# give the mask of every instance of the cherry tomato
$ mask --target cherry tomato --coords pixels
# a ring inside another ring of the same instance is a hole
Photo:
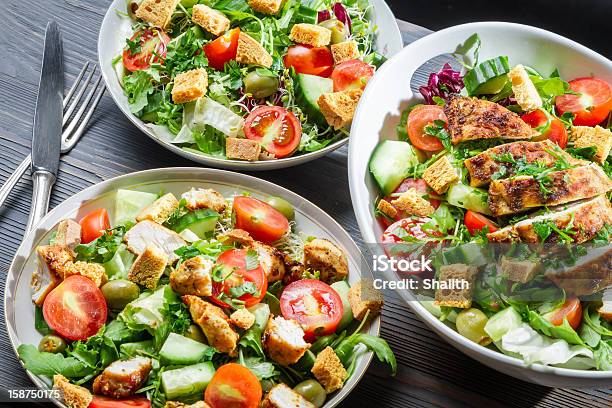
[[[260,106],[251,112],[245,121],[244,130],[245,135],[249,139],[258,141],[266,151],[272,154],[277,158],[282,158],[292,155],[298,147],[300,142],[302,132],[302,128],[300,123],[293,113],[282,107],[274,106]]]
[[[419,193],[423,195],[431,193],[432,191],[423,179],[406,178],[402,182],[393,192],[391,195],[384,197],[384,200],[390,203],[397,198],[396,194],[405,192],[412,188],[413,188]],[[384,227],[386,228],[394,222],[409,217],[409,215],[398,209],[396,217],[392,221],[387,217],[382,216],[379,218]],[[432,198],[427,199],[433,207],[437,209],[440,205],[440,201]]]
[[[330,334],[335,332],[339,324],[344,312],[342,301],[337,292],[327,284],[317,279],[302,279],[289,284],[283,291],[280,298],[280,306],[283,317],[297,321],[304,330],[305,334],[305,340],[310,342],[314,341],[317,337]]]
[[[244,302],[244,306],[248,308],[260,302],[266,294],[267,286],[267,276],[259,263],[254,269],[247,269],[247,249],[231,249],[222,253],[217,259],[216,264],[222,267],[222,276],[229,276],[221,282],[213,281],[213,294],[211,298],[212,301],[223,307],[229,307],[229,305],[219,298],[222,293],[233,298],[231,289],[248,282],[253,283],[257,292],[253,294],[247,293],[236,298]]]
[[[575,331],[580,325],[582,317],[582,306],[580,301],[577,297],[573,297],[566,300],[566,301],[560,308],[553,311],[547,314],[546,317],[553,325],[558,326],[562,325],[566,318],[568,322]]]
[[[306,45],[294,45],[288,48],[287,53],[284,58],[284,63],[287,68],[292,67],[295,69],[296,73],[300,73],[320,76],[323,77],[329,77],[333,70],[334,62],[332,54],[327,47],[314,47]]]
[[[415,218],[411,217],[402,219],[390,225],[383,234],[382,241],[383,248],[388,257],[397,261],[404,260],[411,260],[420,259],[421,255],[428,257],[432,249],[436,247],[437,242],[432,241],[423,243],[419,242],[431,237],[423,229],[423,225],[432,220],[427,217],[423,217]],[[429,273],[426,269],[417,270],[403,271],[407,275]]]
[[[437,119],[447,123],[447,119],[442,107],[435,105],[420,105],[413,109],[408,116],[407,126],[407,130],[410,141],[415,147],[423,151],[434,152],[442,150],[443,146],[442,142],[436,137],[425,133],[426,126],[432,126]]]
[[[531,126],[531,127],[540,131],[541,135],[533,140],[543,140],[548,139],[558,144],[561,148],[565,148],[567,146],[568,136],[565,126],[562,121],[555,117],[540,109],[538,109],[521,116],[522,120]]]
[[[206,389],[204,395],[205,402],[212,408],[258,408],[263,392],[259,381],[255,375],[247,368],[239,364],[233,363],[229,363],[218,368]]]
[[[155,29],[145,28],[147,29],[136,31],[129,41],[131,41],[139,44],[134,47],[124,49],[122,57],[124,67],[128,70],[132,72],[149,68],[151,62],[159,62],[160,58],[165,58],[168,44],[170,40],[169,36],[163,31],[156,28]]]
[[[600,123],[606,119],[612,109],[612,87],[606,82],[600,79],[592,77],[587,77],[583,78],[579,78],[569,82],[570,89],[581,95],[566,94],[557,96],[555,101],[557,110],[560,116],[566,112],[572,112],[575,116],[573,124],[577,126],[594,126]]]
[[[48,325],[60,335],[68,340],[84,340],[96,334],[105,323],[107,316],[107,306],[103,295],[99,288],[89,278],[79,275],[72,275],[67,278],[46,296],[43,306],[43,316]]]
[[[489,234],[498,230],[497,226],[490,220],[481,214],[470,210],[467,210],[464,218],[464,222],[469,232],[473,237],[476,233],[483,229],[485,226],[488,227]]]
[[[331,79],[333,80],[334,92],[342,91],[348,89],[365,89],[365,87],[370,78],[374,75],[374,68],[370,65],[358,59],[352,59],[338,64],[334,69],[331,75]]]
[[[289,229],[289,223],[286,217],[280,212],[267,203],[251,197],[242,196],[234,197],[233,207],[233,211],[235,219],[235,228],[242,229],[250,233],[253,238],[260,241],[269,243],[279,240]]]
[[[117,399],[109,397],[94,395],[93,399],[88,408],[150,408],[152,403],[148,399],[143,397],[139,397],[127,399]]]
[[[224,69],[225,63],[236,58],[238,43],[240,32],[240,28],[235,28],[228,31],[216,39],[206,44],[203,48],[208,60],[208,65],[221,72]]]
[[[103,235],[105,230],[110,229],[110,223],[108,214],[105,208],[100,208],[89,213],[82,218],[79,222],[81,226],[81,243],[88,243]]]

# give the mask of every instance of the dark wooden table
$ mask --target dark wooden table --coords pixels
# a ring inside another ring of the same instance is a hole
[[[349,407],[369,406],[374,407],[485,407],[507,406],[516,407],[611,407],[612,390],[569,390],[540,387],[498,373],[461,354],[432,332],[403,305],[395,294],[387,292],[382,333],[395,351],[399,364],[399,372],[395,378],[389,377],[387,368],[375,362],[356,389],[342,406]],[[66,82],[68,88],[86,59],[96,61],[98,27],[111,0],[1,0],[0,5],[0,148],[0,184],[5,180],[29,152],[45,24],[50,19],[56,19],[61,26],[64,42]],[[51,208],[89,185],[126,173],[158,167],[190,166],[195,164],[170,153],[141,133],[125,118],[109,96],[105,94],[94,116],[87,133],[72,152],[61,159],[59,178],[51,198]],[[346,167],[347,149],[343,148],[324,158],[292,169],[253,174],[290,189],[314,202],[337,219],[360,244],[361,239],[352,208],[349,193]],[[0,213],[0,291],[4,291],[4,276],[23,234],[31,200],[31,181],[28,175],[22,179]],[[32,386],[14,354],[6,334],[4,318],[0,315],[0,391]],[[427,34],[430,30],[400,21],[405,44]],[[0,401],[0,406],[11,406]]]

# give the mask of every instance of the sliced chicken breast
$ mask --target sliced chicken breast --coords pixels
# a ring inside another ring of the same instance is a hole
[[[612,245],[608,244],[603,246],[598,247],[592,246],[587,249],[587,254],[579,258],[574,265],[566,267],[562,266],[558,268],[550,269],[545,272],[545,276],[567,292],[574,295],[581,296],[591,295],[612,286]]]
[[[188,244],[175,232],[161,225],[149,220],[144,220],[139,222],[135,225],[125,234],[124,239],[130,251],[139,256],[149,245],[154,245],[166,253],[170,262],[177,260],[178,258],[174,251]]]
[[[144,385],[152,368],[152,364],[151,359],[144,357],[136,357],[126,360],[118,360],[110,364],[93,382],[93,390],[95,394],[105,395],[115,398],[122,398],[132,396],[140,388]]]

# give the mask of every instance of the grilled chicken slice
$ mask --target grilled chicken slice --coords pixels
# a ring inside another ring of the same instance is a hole
[[[47,295],[64,279],[64,269],[66,265],[74,261],[74,256],[70,248],[65,245],[48,245],[36,247],[36,251],[38,256],[38,266],[32,275],[31,281],[32,295],[33,302],[41,307]]]
[[[212,296],[212,280],[211,273],[215,262],[200,255],[184,261],[174,270],[170,273],[170,286],[176,292],[183,295]]]
[[[575,233],[572,237],[577,245],[592,240],[605,225],[612,224],[612,207],[606,196],[602,195],[595,198],[574,203],[568,206],[562,206],[551,208],[552,212],[526,219],[492,233],[487,234],[488,241],[497,243],[512,242],[539,243],[540,239],[535,230],[534,225],[538,223],[549,222],[554,222],[557,227],[562,230],[566,229],[571,221]],[[558,241],[558,236],[554,232],[546,241],[553,242]]]
[[[268,282],[275,282],[283,279],[286,271],[283,253],[276,248],[257,241],[251,242],[251,247],[256,251],[261,265],[266,274]]]
[[[226,353],[232,356],[236,356],[236,348],[239,336],[232,328],[228,317],[221,308],[213,305],[196,296],[188,295],[182,296],[183,301],[189,308],[191,316],[194,322],[200,326],[210,345],[222,353]]]
[[[538,162],[550,168],[557,161],[559,156],[564,159],[572,166],[579,166],[588,164],[587,161],[576,159],[560,148],[553,142],[547,139],[539,142],[519,141],[505,144],[491,148],[479,154],[464,161],[464,163],[470,175],[470,186],[479,187],[490,183],[494,174],[500,174],[504,178],[513,176],[515,170],[512,164],[503,161],[504,156],[510,155],[514,161],[524,158],[527,163],[533,163]]]
[[[553,206],[593,197],[606,193],[612,189],[612,182],[598,165],[594,164],[572,168],[566,170],[551,172],[548,176],[549,181],[545,185],[547,192],[543,192],[540,183],[533,176],[517,176],[509,179],[492,181],[489,187],[488,204],[492,213],[496,217],[524,212],[532,208],[546,206]]]
[[[124,239],[127,244],[129,250],[138,256],[150,245],[155,245],[166,253],[170,262],[174,261],[179,258],[174,251],[186,245],[186,241],[181,238],[177,233],[161,225],[149,220],[143,220],[134,225],[125,235]]]
[[[93,390],[95,394],[104,395],[119,399],[131,396],[139,389],[143,386],[147,379],[152,367],[151,359],[144,357],[135,357],[128,360],[118,360],[110,364],[93,382]]]
[[[496,103],[480,99],[459,96],[455,96],[446,103],[444,110],[448,120],[448,128],[453,144],[470,140],[485,139],[511,139],[515,140],[528,139],[537,136],[538,132],[534,130],[515,113]]]

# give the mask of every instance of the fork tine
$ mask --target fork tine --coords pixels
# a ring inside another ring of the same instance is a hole
[[[104,84],[100,87],[99,87],[102,77],[100,76],[94,85],[91,91],[88,95],[85,101],[66,130],[62,135],[62,145],[61,152],[65,153],[71,149],[78,141],[84,132],[87,125],[94,111],[102,97],[106,89]],[[75,127],[78,123],[86,108],[93,96],[96,90],[98,90],[93,101],[82,120],[80,121],[80,125],[72,132]]]
[[[64,113],[62,120],[62,126],[64,126],[67,122],[79,103],[80,100],[87,88],[96,70],[96,65],[94,65],[93,68],[87,77],[74,98],[72,102]]]
[[[63,108],[65,109],[71,97],[74,93],[77,88],[79,83],[87,69],[90,63],[88,60],[84,65],[74,82],[68,93],[65,97],[63,101]]]

